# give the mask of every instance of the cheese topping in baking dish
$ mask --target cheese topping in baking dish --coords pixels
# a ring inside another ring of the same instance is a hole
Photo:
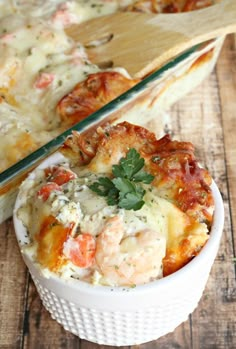
[[[115,126],[108,125],[92,133],[86,138],[76,133],[68,139],[61,150],[65,156],[65,161],[39,170],[22,184],[21,192],[25,199],[17,213],[28,231],[30,241],[23,247],[23,252],[37,264],[44,274],[50,276],[53,272],[63,278],[75,278],[94,284],[118,286],[125,285],[132,286],[149,282],[177,271],[198,254],[208,239],[213,214],[214,204],[210,187],[211,178],[207,171],[199,167],[194,156],[194,149],[191,143],[171,141],[168,135],[157,141],[154,134],[141,127],[124,122]]]
[[[66,35],[65,28],[73,24],[82,22],[91,18],[119,11],[171,12],[186,11],[210,5],[213,1],[207,0],[184,1],[176,0],[172,1],[168,0],[157,1],[145,0],[141,1],[121,0],[73,0],[69,1],[55,0],[46,1],[40,0],[0,1],[0,135],[1,139],[0,156],[0,173],[4,170],[69,127],[128,89],[137,82],[132,80],[122,68],[112,69],[112,75],[110,70],[101,69],[90,62],[83,47],[79,43],[74,41]],[[112,91],[112,95],[105,93],[105,99],[100,98],[108,81],[112,86],[108,84],[107,92]],[[75,87],[72,97],[76,94],[76,98],[70,98],[70,93]],[[91,92],[94,81],[96,81],[96,88]],[[60,100],[68,95],[68,99]],[[78,97],[77,92],[83,94]],[[115,85],[118,80],[118,89]]]
[[[56,111],[56,106],[60,99],[73,89],[77,83],[87,78],[89,74],[97,72],[101,70],[89,61],[83,48],[79,43],[74,41],[65,34],[64,27],[74,23],[79,23],[89,18],[116,11],[118,7],[117,1],[71,1],[63,2],[59,0],[55,1],[25,1],[10,1],[0,2],[0,49],[1,53],[0,62],[0,132],[1,139],[0,158],[0,172],[23,157],[65,130],[69,126]],[[117,70],[121,73],[127,75],[121,68]]]

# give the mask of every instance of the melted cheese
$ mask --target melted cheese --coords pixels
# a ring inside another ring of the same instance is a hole
[[[114,12],[123,4],[116,1],[85,1],[81,0],[71,1],[52,0],[48,1],[25,1],[21,0],[16,2],[0,1],[0,49],[1,53],[0,62],[0,133],[1,141],[4,146],[0,148],[0,172],[32,151],[37,147],[45,143],[63,131],[65,127],[56,112],[56,106],[59,100],[71,90],[79,82],[85,79],[88,75],[99,71],[98,67],[90,63],[83,48],[79,42],[75,42],[65,34],[64,28],[73,23],[80,23],[90,18]],[[22,132],[30,133],[32,140],[32,145],[22,144],[22,151],[18,150],[18,156],[11,155],[6,157],[5,146],[10,153],[16,145],[14,140],[17,133],[17,140]],[[17,119],[17,125],[12,121]]]

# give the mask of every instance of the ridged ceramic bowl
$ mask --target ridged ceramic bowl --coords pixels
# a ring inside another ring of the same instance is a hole
[[[173,274],[162,279],[133,288],[121,287],[94,286],[84,282],[72,279],[67,281],[55,276],[47,278],[43,275],[38,267],[27,255],[23,254],[23,258],[30,272],[45,308],[50,312],[51,316],[67,330],[83,339],[100,344],[119,346],[139,344],[154,340],[172,331],[179,325],[186,320],[197,306],[206,284],[210,271],[218,250],[223,228],[224,212],[222,199],[219,190],[214,182],[212,188],[215,204],[215,210],[213,223],[208,241],[198,256],[181,269]],[[24,193],[21,188],[17,198],[14,210],[14,224],[17,239],[21,248],[25,242],[27,232],[21,221],[17,217],[17,209],[25,201]],[[57,162],[61,158],[60,154],[56,154],[42,163],[40,167],[43,168]],[[33,171],[30,176],[34,176]]]

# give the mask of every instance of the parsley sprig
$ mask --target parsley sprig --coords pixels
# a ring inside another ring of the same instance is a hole
[[[114,178],[111,179],[107,177],[100,177],[98,181],[89,186],[90,189],[95,192],[100,196],[106,197],[107,205],[116,205],[121,208],[129,210],[139,210],[144,204],[143,197],[146,191],[145,190],[140,183],[149,184],[153,181],[154,177],[143,170],[144,165],[145,163],[143,158],[141,158],[139,153],[132,147],[128,152],[125,158],[121,158],[121,159],[118,165],[112,165],[112,171]]]

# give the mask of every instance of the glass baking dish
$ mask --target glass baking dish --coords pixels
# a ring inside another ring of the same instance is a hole
[[[213,69],[217,60],[220,50],[224,41],[224,37],[220,37],[216,39],[196,46],[190,49],[144,79],[139,83],[129,90],[103,107],[99,110],[56,137],[0,174],[0,223],[11,216],[19,184],[26,177],[28,172],[38,165],[44,158],[55,152],[70,134],[74,130],[85,133],[87,129],[101,125],[107,122],[117,123],[125,120],[148,128],[153,131],[160,137],[165,133],[164,128],[165,121],[162,116],[162,112],[199,84]]]

